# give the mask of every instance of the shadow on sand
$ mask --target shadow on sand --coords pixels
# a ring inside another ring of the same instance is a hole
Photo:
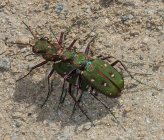
[[[99,3],[102,7],[107,8],[114,3],[115,0],[99,0]]]
[[[63,105],[58,109],[59,99],[61,92],[61,87],[62,83],[59,79],[55,79],[53,83],[53,90],[51,95],[48,101],[44,107],[42,108],[40,107],[41,105],[44,101],[46,97],[47,93],[47,89],[46,80],[44,79],[37,83],[35,83],[28,78],[26,78],[16,83],[16,89],[14,95],[14,101],[17,102],[22,103],[26,103],[30,105],[34,105],[36,106],[36,110],[35,111],[37,114],[37,122],[46,120],[54,122],[59,122],[63,123],[60,125],[65,126],[74,124],[76,125],[80,125],[89,121],[81,111],[77,108],[71,119],[70,118],[72,111],[74,103],[69,94],[67,96],[65,101]],[[93,98],[90,94],[86,92],[83,96],[81,106],[82,104],[83,109],[87,112],[88,116],[94,121],[94,120],[98,120],[111,113],[100,103],[100,102]],[[117,99],[113,99],[107,98],[103,95],[99,94],[98,97],[99,98],[105,102],[111,109],[115,106],[119,106],[119,103]]]

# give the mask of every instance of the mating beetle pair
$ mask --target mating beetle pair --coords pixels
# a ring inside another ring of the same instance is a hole
[[[29,44],[32,48],[32,52],[43,57],[44,61],[31,68],[30,72],[23,77],[19,79],[19,80],[30,74],[31,71],[38,67],[42,66],[50,61],[54,62],[51,71],[48,76],[48,85],[49,87],[48,94],[45,101],[42,106],[43,107],[47,101],[51,93],[50,88],[50,78],[55,71],[64,78],[64,80],[61,97],[60,98],[60,103],[64,102],[66,94],[64,91],[65,87],[66,80],[69,84],[69,88],[68,92],[74,101],[75,102],[74,106],[73,111],[74,112],[76,106],[78,106],[80,110],[84,113],[89,120],[91,120],[84,111],[79,103],[82,97],[83,91],[87,91],[90,89],[89,93],[102,103],[106,108],[108,108],[111,113],[114,117],[116,119],[114,115],[110,110],[110,108],[103,103],[93,92],[94,90],[107,96],[111,98],[117,97],[121,95],[121,91],[123,90],[124,86],[124,80],[122,74],[113,67],[118,63],[120,63],[126,72],[134,79],[134,78],[122,63],[120,60],[117,60],[111,64],[109,64],[109,59],[114,57],[107,56],[107,57],[100,55],[95,58],[92,54],[88,53],[93,50],[90,49],[90,42],[87,46],[85,52],[78,52],[74,46],[75,40],[70,44],[68,48],[63,47],[63,43],[62,41],[64,33],[61,33],[60,38],[56,39],[58,43],[53,43],[47,38],[38,38],[29,27],[23,22],[28,29],[34,37],[34,45]],[[72,93],[72,86],[76,87],[76,95]],[[82,92],[79,96],[79,88]],[[137,81],[142,84],[143,83],[135,79]]]

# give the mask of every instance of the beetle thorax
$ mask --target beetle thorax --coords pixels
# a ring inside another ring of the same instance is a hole
[[[77,53],[74,57],[73,64],[79,69],[84,68],[89,59],[89,58],[86,54],[82,53]]]

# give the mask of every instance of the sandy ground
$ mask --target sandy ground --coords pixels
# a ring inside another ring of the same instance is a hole
[[[46,77],[51,68],[51,63],[36,70],[28,77],[17,83],[15,80],[27,73],[29,68],[37,64],[43,60],[39,57],[31,56],[24,58],[24,56],[31,53],[30,46],[21,46],[5,44],[5,41],[12,42],[18,41],[27,42],[33,37],[20,20],[25,21],[33,30],[46,35],[50,35],[49,27],[51,26],[54,31],[58,36],[61,31],[68,31],[69,26],[71,29],[64,42],[67,46],[75,37],[79,38],[76,44],[77,47],[85,48],[86,45],[93,36],[97,35],[94,45],[96,54],[106,54],[114,56],[118,59],[122,60],[135,77],[149,85],[164,89],[164,0],[114,0],[79,0],[68,0],[70,1],[58,0],[0,0],[0,45],[1,43],[0,55],[0,139],[5,140],[100,140],[164,140],[164,92],[140,84],[133,80],[125,73],[125,88],[122,92],[122,96],[116,99],[105,98],[101,93],[98,97],[105,101],[112,110],[117,118],[127,131],[124,131],[115,121],[111,114],[98,102],[86,93],[83,98],[83,106],[96,125],[92,128],[91,124],[78,109],[70,120],[73,102],[69,96],[63,106],[57,111],[61,89],[63,79],[54,73],[53,79],[53,92],[46,105],[41,110],[40,106],[46,97],[47,89]],[[85,37],[89,34],[88,39]]]

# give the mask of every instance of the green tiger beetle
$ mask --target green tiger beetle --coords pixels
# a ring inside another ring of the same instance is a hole
[[[62,42],[63,34],[62,32],[59,39],[56,38],[57,42],[58,43],[53,43],[46,37],[38,37],[38,35],[35,35],[29,26],[24,22],[23,23],[27,28],[30,32],[34,38],[33,42],[35,43],[31,44],[21,44],[24,45],[28,45],[32,47],[33,54],[40,55],[46,60],[32,67],[30,71],[25,75],[16,81],[19,81],[26,77],[27,76],[35,69],[44,65],[50,61],[54,62],[52,69],[48,75],[48,93],[44,103],[40,106],[43,107],[47,101],[49,97],[51,92],[50,87],[50,78],[55,71],[60,75],[63,77],[68,74],[76,68],[68,62],[61,61],[63,56],[60,55],[64,49],[64,47],[62,47]],[[75,75],[70,78],[67,78],[66,80],[73,85],[76,85],[77,77],[77,75]],[[65,85],[65,80],[63,84],[62,93],[60,99],[60,104],[64,102],[66,94],[64,93]],[[87,90],[89,87],[85,81],[84,79],[81,83],[81,85],[80,89],[83,91],[87,91]],[[86,115],[81,106],[78,103],[77,105],[80,109],[86,116],[90,121],[92,120]],[[69,87],[69,92],[74,101],[77,102],[75,99],[76,99],[70,90],[70,88]],[[68,51],[70,47],[72,49],[73,46],[76,41],[75,39],[69,46],[68,49]],[[13,43],[16,44],[18,43]]]
[[[41,38],[34,34],[30,27],[24,22],[23,23],[31,33],[34,38],[34,44],[25,44],[31,46],[34,54],[41,55],[45,61],[42,62],[31,68],[31,70],[24,76],[18,80],[18,81],[24,78],[28,75],[35,69],[43,65],[44,65],[50,61],[54,62],[51,70],[48,76],[48,93],[46,98],[42,106],[43,107],[47,101],[50,95],[51,91],[50,82],[50,78],[55,71],[64,78],[64,80],[62,88],[62,92],[60,98],[60,105],[64,102],[66,96],[66,92],[64,92],[66,80],[69,83],[68,92],[74,101],[74,105],[72,113],[75,111],[76,106],[78,106],[82,113],[92,122],[92,121],[88,116],[79,103],[80,103],[82,96],[83,91],[89,91],[92,96],[106,107],[119,124],[119,122],[113,113],[108,106],[97,97],[93,92],[94,90],[105,95],[110,98],[115,98],[120,96],[122,91],[124,87],[124,79],[122,74],[114,67],[119,63],[121,64],[125,71],[129,74],[131,78],[135,80],[141,84],[151,87],[134,78],[124,65],[120,60],[116,60],[116,61],[110,64],[110,59],[115,57],[99,55],[95,58],[91,49],[90,48],[90,44],[92,40],[89,42],[84,52],[77,52],[77,50],[74,46],[76,39],[74,39],[72,43],[67,48],[63,47],[63,39],[64,33],[62,32],[58,40],[55,36],[57,43],[51,41],[46,37],[41,37]],[[72,92],[72,86],[76,87],[76,96]],[[79,96],[79,89],[82,91]],[[51,28],[50,29],[53,34],[54,34]],[[155,86],[154,88],[158,89]]]

